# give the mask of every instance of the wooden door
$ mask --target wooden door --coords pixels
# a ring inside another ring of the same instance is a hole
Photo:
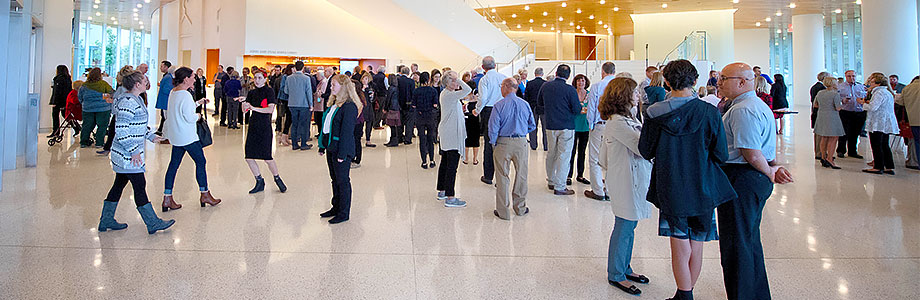
[[[594,46],[596,42],[596,36],[588,36],[576,35],[575,38],[576,60],[583,60],[587,59],[592,60],[596,59],[596,51],[592,52]]]
[[[219,57],[220,49],[207,49],[206,56],[206,71],[205,69],[207,79],[209,84],[213,84],[213,76],[217,71],[219,63]]]

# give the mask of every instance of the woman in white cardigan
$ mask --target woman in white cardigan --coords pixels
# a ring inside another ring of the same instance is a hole
[[[611,236],[608,251],[608,283],[631,295],[639,295],[642,291],[629,281],[646,284],[650,282],[648,278],[633,271],[630,266],[634,237],[634,232],[638,220],[650,218],[650,205],[646,198],[651,177],[652,164],[639,154],[638,146],[641,129],[641,124],[630,111],[638,104],[637,82],[629,78],[615,78],[608,84],[600,98],[599,109],[601,116],[607,123],[603,134],[604,144],[600,150],[600,165],[605,171],[605,179],[615,218],[614,226]]]
[[[889,142],[889,134],[899,134],[899,129],[894,110],[894,93],[889,86],[888,77],[881,73],[874,73],[869,76],[866,83],[871,95],[871,100],[857,99],[867,112],[867,119],[865,128],[869,133],[870,142],[874,163],[874,167],[869,169],[864,169],[863,172],[877,174],[887,174],[894,175],[894,164]]]
[[[437,185],[438,195],[438,200],[445,200],[445,207],[464,207],[467,203],[455,197],[455,188],[457,168],[461,157],[465,155],[465,139],[467,138],[466,127],[461,99],[470,94],[472,90],[468,85],[460,81],[456,72],[449,71],[444,74],[443,81],[446,85],[440,94],[439,104],[441,109],[441,119],[438,126],[439,147],[442,151],[441,164],[439,168]]]

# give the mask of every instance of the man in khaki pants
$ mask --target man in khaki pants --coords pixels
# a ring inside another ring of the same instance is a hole
[[[509,204],[508,198],[510,178],[510,166],[513,161],[515,168],[515,177],[512,194],[514,213],[520,217],[530,212],[526,205],[529,146],[527,137],[530,132],[537,128],[529,104],[515,95],[519,85],[514,78],[507,78],[501,82],[501,94],[503,98],[494,105],[488,124],[489,142],[494,146],[493,159],[495,167],[496,183],[496,208],[493,212],[496,217],[505,220],[510,219]]]

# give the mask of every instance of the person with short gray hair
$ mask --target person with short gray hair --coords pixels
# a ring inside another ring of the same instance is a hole
[[[478,87],[480,99],[474,112],[475,115],[480,116],[482,121],[481,125],[485,143],[483,154],[484,158],[483,165],[483,175],[480,179],[483,183],[491,185],[495,170],[493,160],[493,149],[490,137],[489,126],[490,118],[493,106],[503,97],[501,87],[502,83],[507,77],[495,70],[495,62],[492,56],[487,56],[482,59],[482,67],[486,72],[479,82]]]
[[[513,78],[506,78],[500,82],[500,91],[503,98],[496,102],[494,106],[494,112],[488,120],[488,136],[486,140],[490,145],[495,147],[494,154],[494,163],[496,167],[496,208],[492,213],[498,218],[504,220],[510,220],[509,204],[516,216],[523,216],[530,212],[526,204],[529,151],[527,151],[527,134],[536,129],[536,125],[527,103],[515,95],[518,84]],[[512,191],[509,192],[510,178],[510,167],[513,162],[515,169],[515,178]],[[508,196],[510,192],[513,203],[509,202]]]

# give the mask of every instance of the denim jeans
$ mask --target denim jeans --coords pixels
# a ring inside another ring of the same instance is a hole
[[[630,265],[633,248],[634,238],[634,231],[638,222],[624,219],[619,217],[615,217],[614,228],[611,235],[608,251],[608,264],[607,268],[608,276],[608,280],[618,282],[626,280],[626,275],[634,273]]]
[[[310,108],[302,107],[287,107],[291,113],[291,124],[290,135],[293,146],[301,147],[302,148],[307,146],[307,142],[310,138],[310,128],[309,121],[311,112]]]
[[[164,187],[164,194],[168,195],[172,195],[176,174],[179,167],[186,152],[187,152],[196,164],[196,179],[199,185],[199,191],[208,191],[207,175],[206,170],[206,160],[204,155],[202,146],[200,141],[197,141],[191,144],[183,146],[177,146],[173,145],[172,149],[170,162],[167,169]]]

